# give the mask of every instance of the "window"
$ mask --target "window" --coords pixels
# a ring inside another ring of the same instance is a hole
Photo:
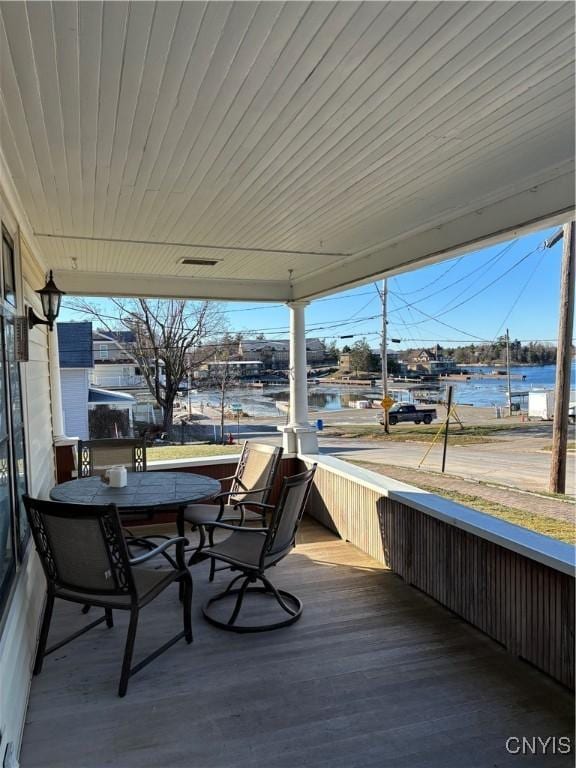
[[[9,465],[9,444],[7,402],[5,384],[4,345],[3,334],[0,334],[0,466],[0,607],[2,606],[15,570],[15,558],[13,528],[13,517],[11,503]]]
[[[13,241],[6,229],[2,226],[2,271],[3,275],[2,288],[2,298],[12,306],[16,306],[14,259],[14,246]]]
[[[19,560],[23,555],[29,536],[29,529],[21,496],[27,491],[26,455],[20,365],[15,358],[14,318],[16,303],[16,292],[14,247],[13,240],[2,226],[2,261],[0,309],[0,613],[5,602]]]

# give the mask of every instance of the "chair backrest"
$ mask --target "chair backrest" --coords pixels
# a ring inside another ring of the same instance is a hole
[[[282,447],[273,446],[245,441],[237,468],[235,478],[230,488],[231,496],[231,503],[237,503],[241,501],[267,503],[277,470],[279,466],[283,451]],[[245,494],[245,490],[260,489],[267,489],[257,493]]]
[[[136,595],[129,559],[129,555],[115,505],[99,506],[70,504],[41,500],[25,495],[23,499],[35,544],[50,588],[61,588],[89,594],[108,595]]]
[[[83,441],[78,442],[78,477],[88,477],[94,475],[102,475],[110,466],[122,465],[132,472],[146,471],[146,444],[144,438],[116,438]]]
[[[271,517],[269,528],[262,554],[264,560],[269,556],[280,557],[288,553],[295,543],[296,534],[304,512],[313,481],[317,465],[315,463],[309,470],[293,476],[284,478],[279,498]]]

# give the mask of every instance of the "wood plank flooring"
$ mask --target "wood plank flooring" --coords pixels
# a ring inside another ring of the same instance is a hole
[[[296,550],[272,572],[276,584],[298,594],[306,605],[301,621],[286,629],[255,635],[226,634],[202,621],[199,604],[230,577],[224,571],[212,586],[207,582],[207,564],[194,567],[194,645],[178,644],[131,679],[125,700],[116,696],[126,624],[125,617],[117,611],[113,630],[100,626],[46,659],[42,675],[34,678],[21,757],[21,768],[292,768],[491,768],[505,766],[573,766],[573,755],[521,756],[506,753],[507,737],[571,735],[573,701],[568,692],[526,664],[511,657],[496,644],[354,548],[313,523],[306,522]],[[135,660],[153,649],[180,627],[180,609],[174,588],[142,611]],[[85,622],[77,606],[61,603],[55,611],[52,642]]]

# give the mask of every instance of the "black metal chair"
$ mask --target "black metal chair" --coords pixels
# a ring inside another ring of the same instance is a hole
[[[117,465],[125,466],[129,471],[137,472],[146,471],[146,443],[144,438],[122,438],[103,439],[79,441],[78,446],[78,477],[88,477],[98,474],[102,475],[110,466]]]
[[[224,562],[234,571],[241,572],[232,580],[224,591],[209,599],[202,608],[204,615],[209,622],[223,629],[238,632],[256,632],[276,629],[293,623],[300,618],[303,607],[299,598],[284,590],[276,588],[266,576],[266,571],[285,557],[295,545],[296,534],[308,499],[316,468],[316,463],[312,468],[300,474],[284,479],[279,499],[276,505],[258,504],[272,512],[269,527],[258,528],[232,525],[220,522],[213,523],[214,527],[233,531],[227,539],[207,549],[206,553],[210,558]],[[256,625],[236,624],[246,592],[254,592],[275,598],[278,604],[289,617],[271,623]],[[238,596],[229,619],[225,621],[217,617],[211,608],[215,603],[234,595]],[[242,579],[239,589],[233,586]],[[264,586],[250,586],[258,582]]]
[[[214,544],[212,523],[238,521],[242,525],[247,521],[265,524],[266,507],[282,457],[283,449],[280,447],[246,441],[234,476],[222,478],[223,482],[230,481],[230,488],[217,495],[211,504],[190,504],[179,517],[179,535],[185,536],[185,522],[199,531],[200,540],[188,562],[189,565],[205,559],[203,551],[206,545],[206,529],[208,529],[210,546]],[[214,576],[213,562],[210,573],[210,581]]]
[[[119,696],[125,696],[129,678],[183,637],[189,643],[193,641],[191,619],[192,579],[185,563],[184,547],[187,542],[185,538],[174,538],[136,558],[131,558],[127,547],[116,507],[64,504],[23,496],[34,540],[47,581],[47,596],[34,669],[35,675],[40,673],[44,657],[104,621],[112,628],[114,610],[130,611],[130,620],[118,692]],[[183,630],[132,668],[131,664],[140,608],[144,607],[174,582],[178,582],[183,606]],[[85,605],[105,608],[104,615],[50,648],[46,649],[55,598]],[[176,546],[175,567],[161,570],[138,567],[172,546]]]

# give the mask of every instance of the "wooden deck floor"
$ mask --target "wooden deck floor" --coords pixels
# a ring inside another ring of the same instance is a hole
[[[195,643],[191,646],[180,643],[132,678],[126,699],[115,696],[126,623],[120,614],[112,631],[100,626],[46,659],[43,672],[33,683],[21,758],[21,768],[133,768],[293,768],[449,768],[551,765],[560,768],[572,765],[573,756],[525,757],[506,753],[507,737],[570,735],[572,700],[569,694],[549,679],[503,652],[497,645],[355,549],[310,522],[306,525],[298,548],[275,570],[275,583],[295,591],[306,603],[301,622],[270,634],[240,635],[222,632],[202,621],[199,605],[215,586],[208,584],[206,564],[195,567]],[[169,591],[143,611],[135,658],[148,652],[170,634],[181,620],[176,591]],[[76,606],[61,604],[56,610],[52,640],[80,625],[84,619]],[[217,584],[228,576],[219,574]]]

